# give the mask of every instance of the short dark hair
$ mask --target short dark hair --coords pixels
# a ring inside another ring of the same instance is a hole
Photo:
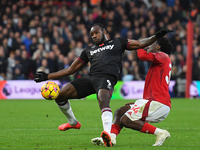
[[[99,26],[102,30],[106,30],[104,25],[100,23],[96,23],[92,25],[92,27],[97,26]]]
[[[166,54],[170,55],[173,50],[173,46],[171,42],[168,38],[164,37],[163,37],[159,39],[158,38],[157,42],[161,47],[161,51],[166,53]]]

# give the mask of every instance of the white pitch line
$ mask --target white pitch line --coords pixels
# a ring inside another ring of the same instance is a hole
[[[26,129],[3,129],[6,130],[22,130],[20,131],[27,130],[59,130],[57,129],[46,129],[42,128],[34,129],[30,129],[26,128],[28,129],[24,128]],[[81,127],[81,130],[99,130],[101,128],[90,128],[82,129]]]
[[[51,129],[45,128],[40,128],[30,129],[26,128],[22,129],[16,129],[18,128],[14,129],[3,129],[6,130],[23,130],[21,131],[26,130],[59,130],[55,128],[56,129],[52,128]],[[189,128],[164,128],[166,129],[170,129],[183,130],[183,129],[186,130],[199,130],[199,128],[191,128],[187,127]],[[81,128],[81,130],[100,130],[100,128]]]
[[[188,127],[184,128],[164,128],[167,129],[177,129],[175,130],[179,129],[177,130],[184,130],[182,129],[187,130],[191,130],[191,129],[195,130],[199,130],[200,128],[193,128]]]

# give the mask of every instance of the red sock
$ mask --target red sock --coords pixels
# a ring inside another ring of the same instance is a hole
[[[117,135],[120,133],[121,129],[118,125],[114,124],[112,124],[111,131],[111,133],[113,133]]]
[[[149,133],[150,134],[154,134],[154,133],[156,129],[157,128],[147,123],[146,122],[140,132]]]

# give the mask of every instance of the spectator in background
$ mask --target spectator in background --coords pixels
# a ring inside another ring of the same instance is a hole
[[[14,35],[14,37],[16,41],[16,46],[14,43],[14,49],[16,49],[20,47],[18,46],[22,43],[21,39],[21,36],[19,32],[15,32]],[[19,39],[20,39],[20,40],[19,41]]]
[[[69,61],[70,66],[77,57],[75,57],[75,50],[71,50],[68,54],[68,56],[67,56],[69,60]]]
[[[38,47],[38,49],[34,52],[32,57],[33,63],[34,63],[36,68],[38,68],[40,65],[40,61],[41,63],[42,58],[44,58],[47,52],[46,53],[43,47],[43,44],[39,44]]]
[[[63,54],[65,56],[67,56],[70,50],[69,47],[69,43],[64,41],[63,37],[60,37],[59,40],[58,47],[60,50],[62,55]]]
[[[19,48],[21,51],[24,50],[26,50],[26,48],[25,44],[21,44]]]
[[[80,55],[83,50],[83,46],[82,42],[78,41],[80,42],[77,42],[75,49],[75,56],[78,56],[76,57],[80,56]]]
[[[57,58],[54,51],[51,51],[48,53],[49,55],[48,59],[47,57],[48,63],[48,68],[50,69],[50,73],[53,72],[59,71],[58,70],[57,66],[58,66]]]
[[[136,61],[133,61],[132,64],[133,67],[134,65],[133,70],[134,78],[132,79],[139,81],[139,80],[143,80],[140,74],[139,73],[139,68]]]
[[[43,44],[38,44],[38,48],[33,54],[32,59],[34,60],[38,59],[42,59],[42,57],[44,57],[46,53],[46,51],[44,49]]]
[[[41,65],[37,68],[37,72],[40,71],[42,71],[46,73],[50,73],[50,69],[48,67],[48,62],[46,58],[43,58],[41,61]]]
[[[70,66],[69,58],[67,57],[62,56],[64,55],[60,55],[59,59],[62,59],[62,64],[59,65],[60,69],[62,65],[62,69],[67,68]],[[66,77],[62,77],[61,80],[62,81],[66,81],[64,82],[69,81],[70,81],[74,79],[73,76],[64,76]]]
[[[12,51],[11,51],[8,58],[7,74],[6,75],[7,79],[6,77],[7,80],[12,80],[13,78],[13,72],[12,68],[14,68],[15,64],[15,53]]]
[[[53,35],[51,41],[53,44],[59,44],[59,38],[60,36],[58,31],[53,31]]]
[[[21,58],[20,62],[21,66],[22,64],[21,73],[24,74],[24,78],[26,79],[30,79],[31,73],[33,74],[33,69],[35,69],[35,66],[33,66],[32,60],[28,58],[28,52],[26,50],[22,50],[21,54]]]
[[[134,75],[131,73],[134,71],[131,70],[130,63],[128,61],[124,61],[123,63],[122,74],[122,81],[132,81],[134,79]]]
[[[26,49],[29,55],[30,55],[30,51],[29,47],[32,42],[31,35],[28,31],[26,34],[26,37],[25,38],[22,42],[24,43],[26,47]]]
[[[12,75],[14,80],[19,80],[17,79],[21,80],[19,79],[25,79],[24,75],[21,70],[22,70],[22,65],[20,64],[21,56],[22,55],[18,56],[18,55],[19,54],[15,55],[15,66],[12,68],[13,72],[12,70],[13,74],[14,75]],[[18,51],[17,52],[18,54]]]
[[[21,50],[20,49],[16,49],[15,52],[15,59],[20,60],[21,58]]]
[[[0,80],[6,80],[6,76],[7,64],[7,59],[4,52],[4,49],[1,45],[0,48]]]
[[[121,37],[126,38],[127,34],[128,31],[131,30],[131,22],[126,20],[123,20],[122,23],[123,29],[122,27],[121,33]],[[135,37],[134,36],[134,38],[135,38]]]
[[[58,59],[57,60],[57,65],[58,63],[57,69],[59,70],[64,68],[64,59],[65,57],[61,54],[57,55]],[[67,64],[68,64],[68,63],[67,62]]]
[[[7,57],[10,51],[14,51],[15,49],[16,47],[17,49],[17,42],[14,36],[14,34],[15,33],[11,32],[9,34],[8,42],[7,40],[8,51],[6,55]]]
[[[0,45],[2,45],[3,41],[3,35],[0,31]],[[0,30],[2,30],[2,27],[0,25]]]
[[[196,80],[200,80],[200,55],[199,55],[197,60],[194,61],[193,66],[193,78],[191,79]]]
[[[14,32],[19,32],[21,36],[23,32],[25,28],[24,26],[26,25],[23,25],[23,23],[22,18],[18,18],[16,25],[14,27]]]
[[[31,36],[35,36],[37,31],[36,27],[36,23],[35,20],[31,20],[29,24],[29,34],[30,32]]]
[[[4,38],[2,42],[2,46],[4,50],[5,56],[7,59],[9,52],[8,43],[8,39],[6,38]]]
[[[197,63],[198,58],[199,60],[200,52],[200,45],[199,45],[195,47],[194,46],[193,55],[193,59],[194,63]]]
[[[182,69],[182,72],[179,74],[178,75],[176,79],[176,82],[173,88],[173,90],[175,97],[185,97],[186,82],[186,77],[185,79],[186,75],[187,67],[185,64]]]
[[[29,46],[30,52],[30,57],[32,57],[34,52],[38,49],[38,44],[37,39],[34,35],[34,37],[32,37],[32,42]]]
[[[171,80],[176,80],[176,79],[178,75],[178,68],[176,58],[174,54],[171,54],[170,57],[172,63],[171,76]]]
[[[15,46],[14,50],[19,49],[20,49],[20,46],[23,45],[22,40],[20,36],[19,34],[18,36],[19,32],[16,32],[15,35],[16,42],[16,46]]]
[[[40,27],[38,27],[37,30],[36,36],[38,40],[38,43],[43,44],[44,42],[44,40],[42,32],[42,28]]]
[[[43,43],[44,47],[44,48],[46,52],[50,52],[52,49],[52,44],[50,42],[50,38],[47,36],[45,36],[44,41],[44,45]]]
[[[15,67],[14,69],[13,80],[25,80],[26,78],[25,79],[24,74],[22,74],[21,69],[20,67]]]

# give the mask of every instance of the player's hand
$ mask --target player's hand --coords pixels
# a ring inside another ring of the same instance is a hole
[[[48,80],[48,74],[44,72],[40,71],[41,72],[37,72],[34,77],[34,81],[37,82],[35,83]]]
[[[168,33],[173,32],[173,30],[165,29],[161,29],[161,30],[155,33],[155,37],[157,38],[161,38]]]

